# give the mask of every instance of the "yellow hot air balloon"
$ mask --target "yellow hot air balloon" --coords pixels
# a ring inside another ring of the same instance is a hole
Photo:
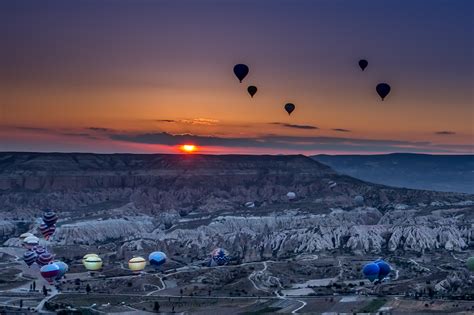
[[[85,266],[85,260],[90,257],[99,257],[98,255],[93,253],[91,253],[84,255],[84,256],[82,260],[83,265]]]
[[[142,257],[134,257],[129,260],[128,265],[130,270],[135,272],[140,271],[141,271],[145,268],[146,264],[146,260]]]
[[[101,269],[103,264],[102,259],[96,254],[88,254],[84,256],[83,260],[83,264],[87,270],[92,271],[96,271]]]

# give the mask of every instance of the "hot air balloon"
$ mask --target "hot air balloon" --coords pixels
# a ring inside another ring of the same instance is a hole
[[[248,86],[247,90],[251,97],[254,98],[252,97],[256,94],[257,90],[257,87],[255,86]]]
[[[243,64],[236,64],[233,69],[234,73],[241,83],[244,78],[246,77],[249,72],[249,69],[247,65]]]
[[[59,280],[64,277],[64,276],[68,271],[68,265],[65,263],[61,261],[54,261],[53,263],[57,265],[59,268],[59,272],[55,279],[55,280]]]
[[[373,282],[378,279],[378,275],[380,270],[379,266],[375,263],[368,263],[370,264],[366,264],[363,268],[363,272],[364,276],[372,282]]]
[[[360,68],[362,69],[363,72],[368,65],[368,61],[364,59],[360,59],[358,63]]]
[[[38,255],[34,251],[28,250],[23,255],[23,259],[25,263],[29,266],[36,262],[37,258]]]
[[[471,271],[474,271],[474,256],[472,256],[468,258],[466,262],[466,264],[467,268]]]
[[[36,252],[37,255],[40,255],[46,252],[47,251],[46,248],[42,247],[44,246],[38,245],[33,247],[33,251]]]
[[[296,194],[293,192],[288,192],[287,195],[286,195],[289,200],[292,200],[296,198]]]
[[[150,265],[155,266],[153,267],[158,268],[166,262],[167,257],[165,253],[158,251],[154,252],[153,252],[149,255],[149,259]]]
[[[292,115],[291,114],[294,110],[295,109],[295,105],[291,103],[287,103],[284,107],[284,108],[288,114],[288,115]]]
[[[211,254],[211,265],[218,264],[216,265],[221,266],[227,264],[229,261],[229,255],[227,251],[225,249],[221,248],[217,248],[213,250]]]
[[[48,283],[52,284],[60,272],[60,270],[59,266],[53,263],[49,264],[47,264],[41,267],[40,272],[40,273],[45,280],[49,282]]]
[[[85,260],[90,257],[99,257],[98,255],[94,253],[92,253],[84,255],[83,259],[82,260],[83,264]]]
[[[28,233],[24,233],[19,236],[19,239],[22,243],[23,244],[25,239],[28,237],[33,236],[34,236],[33,234],[26,232]]]
[[[128,265],[130,270],[135,272],[142,271],[145,267],[146,266],[146,262],[145,258],[141,257],[133,257],[128,261]]]
[[[36,263],[40,266],[44,266],[48,264],[53,261],[54,257],[52,254],[46,251],[46,252],[43,253],[37,256]]]
[[[380,259],[378,261],[377,259],[374,263],[378,265],[379,269],[378,278],[380,281],[387,277],[390,272],[391,272],[391,268],[389,264],[384,261]]]
[[[24,239],[23,243],[27,249],[32,249],[39,244],[39,238],[38,238],[35,236],[29,236]]]
[[[92,271],[97,271],[101,269],[103,264],[102,259],[98,256],[94,254],[94,255],[86,257],[88,258],[83,259],[83,264],[87,270]]]
[[[380,83],[376,86],[376,90],[379,96],[381,97],[382,101],[383,101],[386,96],[390,93],[391,87],[386,83]]]
[[[43,236],[46,240],[50,240],[48,239],[54,234],[56,227],[54,224],[49,226],[45,224],[41,224],[39,228],[39,229]]]
[[[43,221],[47,226],[51,226],[55,224],[57,222],[58,218],[56,214],[52,211],[48,209],[44,211],[43,217]]]
[[[362,206],[364,203],[364,197],[360,195],[358,195],[354,197],[354,202],[357,204],[355,205]]]

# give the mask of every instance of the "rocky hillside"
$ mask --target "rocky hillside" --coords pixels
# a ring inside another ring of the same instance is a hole
[[[326,206],[346,206],[352,204],[355,195],[363,195],[367,206],[384,207],[393,203],[416,204],[422,202],[427,203],[440,199],[452,202],[466,199],[461,195],[402,189],[395,189],[368,183],[346,176],[338,175],[331,168],[304,156],[250,156],[160,155],[144,155],[122,154],[104,155],[94,154],[24,153],[0,153],[0,197],[1,215],[6,218],[27,218],[47,207],[76,216],[110,210],[131,203],[135,212],[152,215],[172,210],[184,213],[195,211],[210,212],[234,209],[252,201],[259,207],[288,204],[287,192],[296,192],[296,201],[310,203],[322,200]]]

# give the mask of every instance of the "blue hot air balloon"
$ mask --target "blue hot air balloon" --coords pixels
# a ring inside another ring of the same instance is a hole
[[[372,282],[373,282],[378,279],[379,272],[380,270],[379,266],[375,263],[367,263],[363,268],[363,272],[364,276]]]
[[[211,265],[217,264],[217,265],[221,266],[227,264],[229,261],[230,260],[228,252],[224,249],[220,248],[217,248],[213,250],[211,254]]]
[[[152,252],[149,256],[149,259],[150,265],[155,266],[153,267],[158,268],[166,262],[167,257],[165,253],[158,251],[154,251],[156,252]]]
[[[233,69],[234,73],[241,83],[245,77],[246,77],[249,72],[249,68],[247,65],[243,64],[236,64]]]
[[[59,280],[64,277],[64,276],[68,271],[68,265],[65,263],[61,261],[54,261],[53,263],[57,265],[59,268],[59,272],[55,279],[55,280]]]
[[[56,278],[60,271],[59,266],[53,263],[49,264],[47,264],[41,267],[40,272],[44,279],[48,281],[51,285]]]
[[[29,250],[24,253],[23,258],[24,262],[29,266],[36,262],[37,256],[38,256],[36,252]]]
[[[379,269],[378,279],[381,280],[382,280],[388,276],[388,275],[391,271],[391,269],[390,265],[383,260],[381,259],[377,260],[374,263],[378,265]]]

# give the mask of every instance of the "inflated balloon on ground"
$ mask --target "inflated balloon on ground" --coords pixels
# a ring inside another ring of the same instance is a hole
[[[132,257],[128,262],[128,266],[130,270],[135,271],[140,271],[144,269],[146,265],[146,260],[142,257]]]

